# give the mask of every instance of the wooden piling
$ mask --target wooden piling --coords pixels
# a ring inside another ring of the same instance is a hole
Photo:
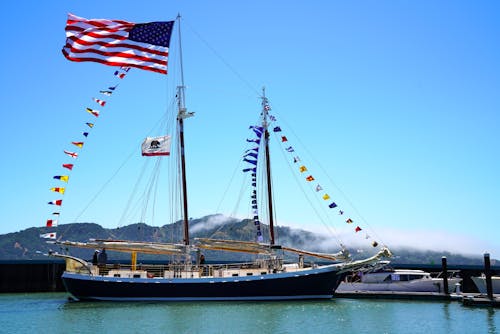
[[[449,295],[448,280],[447,261],[447,260],[446,256],[443,256],[442,259],[442,267],[443,283],[444,293],[445,295]]]
[[[486,285],[487,295],[490,300],[493,300],[493,296],[492,281],[491,276],[492,276],[491,272],[490,259],[490,254],[485,252],[484,257],[484,263],[485,275]]]

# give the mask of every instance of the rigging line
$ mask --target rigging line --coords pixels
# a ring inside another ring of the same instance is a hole
[[[134,150],[118,168],[112,175],[98,191],[88,203],[84,208],[75,218],[73,222],[75,223],[81,216],[97,198],[107,186],[132,157],[135,153],[135,148]]]
[[[143,191],[142,196],[141,214],[140,218],[142,222],[144,222],[145,214],[147,210],[147,208],[149,204],[149,200],[151,196],[152,186],[153,183],[155,182],[157,170],[157,165],[155,162],[155,165],[146,186]]]
[[[149,163],[149,159],[146,159],[146,160],[143,165],[140,175],[136,182],[124,209],[122,215],[119,220],[118,222],[118,226],[122,226],[123,223],[127,214],[127,213],[131,211],[131,204],[134,197],[137,192],[136,192],[140,182],[141,182],[142,178]]]
[[[130,222],[135,215],[136,215],[139,210],[140,204],[142,204],[138,201],[137,200],[129,209],[128,207],[128,212],[127,217],[124,217],[123,219],[124,221],[129,220]]]
[[[286,156],[285,151],[282,144],[279,140],[278,135],[274,134],[274,139],[278,142],[282,149],[280,150],[282,155],[283,155],[286,162],[291,173],[307,201],[312,209],[316,214],[318,218],[340,245],[343,246],[344,244],[340,238],[339,234],[334,226],[329,226],[333,224],[327,224],[324,219],[319,213],[316,207],[313,203],[309,196],[308,196],[304,190],[304,186],[302,184],[299,180],[290,163]],[[333,228],[333,233],[332,231]]]
[[[245,190],[247,190],[247,187],[245,186],[246,182],[246,176],[245,179],[242,183],[240,189],[240,190],[236,199],[236,203],[233,210],[229,215],[233,218],[236,218],[236,215],[237,209],[239,206],[241,202],[242,198],[245,193]],[[225,227],[225,226],[224,222],[223,224],[220,224],[214,232],[213,232],[211,237],[221,230]]]
[[[176,173],[176,166],[178,158],[176,151],[172,153],[176,154],[173,158],[168,160],[168,172],[169,172],[167,180],[171,180],[171,182],[168,182],[168,205],[172,209],[168,210],[169,216],[168,218],[170,223],[175,223],[175,219],[179,214],[176,209],[178,208],[176,200],[177,200],[176,194],[178,190],[179,183],[178,176]],[[174,243],[174,236],[175,230],[173,225],[170,231],[170,241]],[[177,143],[175,143],[175,147],[178,147]],[[171,144],[174,145],[174,143]]]
[[[158,172],[158,176],[155,182],[153,194],[154,194],[153,199],[152,209],[151,220],[151,225],[153,226],[157,225],[155,223],[155,219],[156,207],[157,199],[159,184],[159,172],[161,164],[163,160],[162,158],[158,159],[158,166],[157,168]]]
[[[246,186],[247,182],[247,177],[245,177],[241,184],[240,189],[240,190],[238,193],[237,199],[234,207],[232,212],[231,213],[231,217],[236,217],[237,215],[238,207],[239,207],[242,200],[243,195],[246,194],[247,189],[248,191],[248,186]],[[247,217],[251,216],[248,213],[248,207],[247,209]],[[250,205],[250,202],[247,203]]]
[[[154,165],[152,174],[150,178],[146,189],[143,195],[143,205],[142,209],[141,218],[140,216],[142,222],[145,222],[146,214],[149,205],[149,201],[151,197],[151,194],[154,194],[154,189],[156,188],[157,190],[157,185],[159,177],[159,171],[161,163],[161,157],[155,161],[155,165]]]
[[[184,19],[183,21],[199,39],[206,46],[226,67],[254,93],[258,96],[262,95],[261,94],[259,90],[258,90],[250,84],[248,80],[247,80],[228,63],[203,37],[189,24],[189,22]]]
[[[227,194],[232,183],[238,170],[240,170],[242,161],[240,156],[240,158],[238,158],[238,163],[236,167],[234,168],[233,172],[224,192],[221,200],[220,200],[215,213],[219,213],[220,207],[221,207],[226,195]],[[229,213],[229,216],[234,218],[236,215],[236,213],[242,198],[244,194],[246,189],[245,185],[246,183],[246,174],[245,172],[245,177],[240,187],[240,190],[237,197],[236,203],[234,207],[232,212]],[[224,226],[224,224],[222,224],[214,231],[213,235],[220,231]]]
[[[226,196],[238,170],[241,170],[241,166],[242,160],[240,156],[238,159],[238,162],[236,166],[233,170],[233,172],[228,182],[224,192],[223,193],[221,200],[220,200],[218,205],[216,208],[216,213],[218,213]]]

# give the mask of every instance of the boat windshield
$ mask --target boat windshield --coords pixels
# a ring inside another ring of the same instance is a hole
[[[392,275],[388,275],[384,280],[385,282],[394,281],[409,281],[421,279],[425,278],[426,275],[422,274],[390,274]]]

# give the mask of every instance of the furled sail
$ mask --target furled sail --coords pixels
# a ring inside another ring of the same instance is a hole
[[[259,254],[264,254],[268,255],[271,254],[271,246],[268,244],[264,244],[256,242],[233,240],[212,239],[206,238],[195,238],[197,248],[213,250],[229,251],[236,252],[241,252]]]
[[[150,242],[141,242],[118,240],[92,240],[88,242],[59,241],[53,242],[55,244],[73,247],[94,249],[99,248],[105,248],[108,250],[122,252],[136,252],[150,254],[182,254],[191,249],[186,249],[186,246],[181,244],[160,243]]]
[[[350,258],[349,252],[345,249],[342,250],[334,254],[315,252],[308,251],[294,248],[282,246],[281,248],[285,251],[293,252],[299,254],[316,257],[319,258],[327,260],[336,261],[342,261],[349,260]]]

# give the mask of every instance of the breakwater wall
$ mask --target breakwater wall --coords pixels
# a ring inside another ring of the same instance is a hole
[[[49,260],[30,260],[8,261],[0,261],[0,293],[35,292],[52,292],[65,291],[61,278],[61,276],[65,269],[65,261],[55,260],[51,259]]]
[[[47,260],[24,260],[0,261],[0,293],[41,292],[60,292],[65,291],[61,278],[61,276],[65,269],[65,264],[64,260],[49,259]],[[470,277],[475,276],[479,276],[484,270],[484,266],[480,265],[448,265],[448,271],[455,270],[460,271],[460,275],[463,279],[461,290],[464,292],[477,292],[477,291]],[[394,268],[409,269],[419,269],[433,273],[438,273],[442,269],[440,265],[406,264],[396,264],[391,264]],[[491,271],[493,275],[500,275],[500,266],[492,266]],[[126,262],[121,263],[126,264]]]

